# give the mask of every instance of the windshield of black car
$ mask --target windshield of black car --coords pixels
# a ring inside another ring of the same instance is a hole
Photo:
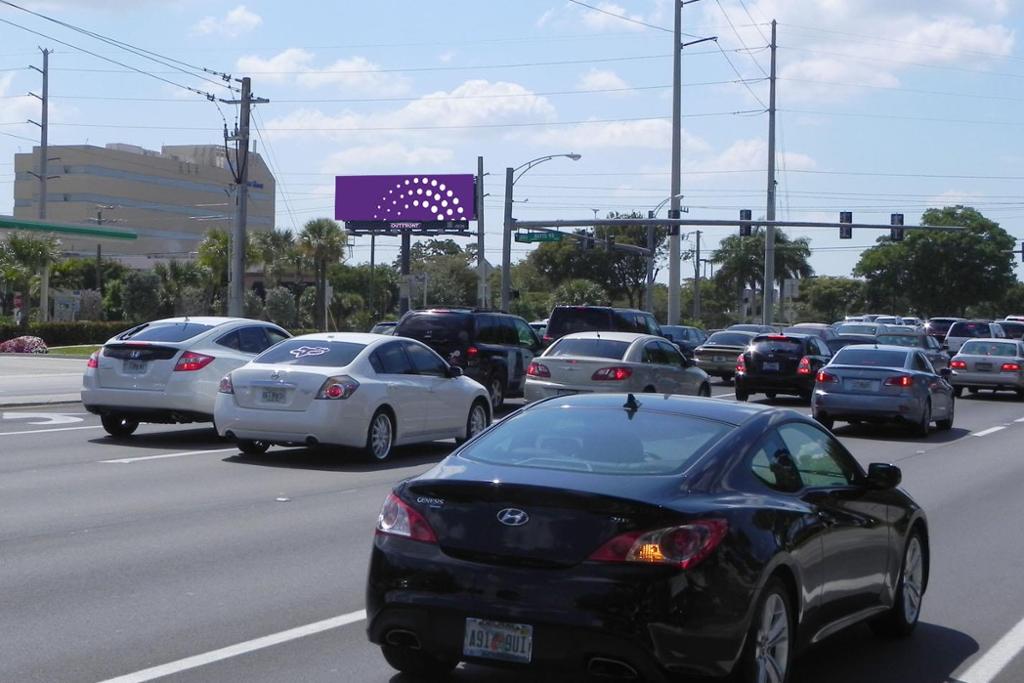
[[[291,339],[279,343],[256,358],[251,362],[265,364],[279,364],[324,367],[343,367],[351,363],[366,346],[363,344],[347,342],[301,339]]]
[[[753,350],[759,354],[772,353],[795,354],[802,354],[804,349],[801,341],[783,337],[772,337],[770,338],[756,338],[752,343]]]
[[[554,336],[560,336],[577,332],[597,330],[613,330],[611,311],[605,309],[580,307],[576,308],[556,309],[549,321],[548,334]]]
[[[631,411],[617,407],[585,407],[550,404],[522,412],[501,422],[498,426],[480,436],[460,452],[460,456],[479,462],[510,466],[612,475],[660,475],[680,472],[706,451],[708,447],[732,429],[732,425],[688,416],[645,409],[641,400],[639,410]]]
[[[921,346],[919,337],[912,335],[891,335],[883,334],[877,336],[877,344],[911,347],[917,347]]]
[[[907,354],[901,351],[850,346],[842,349],[833,357],[832,364],[874,367],[904,367]]]
[[[465,313],[424,313],[411,315],[400,322],[395,331],[395,336],[400,336],[428,342],[468,341],[472,327],[473,317]]]
[[[990,325],[988,323],[962,322],[957,322],[952,325],[947,335],[951,337],[983,338],[992,336]]]
[[[972,341],[969,341],[964,343],[960,350],[960,354],[967,355],[978,355],[1008,357],[1016,357],[1018,354],[1018,349],[1016,343]]]
[[[548,356],[580,356],[613,359],[622,359],[629,347],[629,342],[603,339],[579,338],[561,338],[543,355]]]
[[[214,325],[201,324],[193,322],[168,322],[166,323],[155,323],[135,328],[119,335],[118,340],[144,341],[151,342],[179,342],[188,340],[212,329]]]
[[[753,336],[746,334],[741,334],[733,332],[718,332],[711,335],[703,344],[709,346],[719,345],[724,346],[734,346],[743,347],[749,344]]]

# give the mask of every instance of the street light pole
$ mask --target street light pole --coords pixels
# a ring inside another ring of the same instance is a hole
[[[682,0],[673,0],[674,29],[673,36],[673,83],[671,157],[671,181],[669,218],[679,218],[681,179],[681,94]],[[667,321],[668,325],[676,325],[679,321],[680,282],[680,256],[681,246],[679,226],[671,226],[669,233],[669,281]]]
[[[564,157],[577,162],[582,156],[575,153],[566,153],[543,156],[533,159],[515,168],[507,167],[505,182],[502,265],[501,286],[501,309],[506,311],[510,309],[511,291],[511,253],[513,222],[512,212],[513,208],[513,192],[514,184],[528,171],[535,166],[559,157]]]

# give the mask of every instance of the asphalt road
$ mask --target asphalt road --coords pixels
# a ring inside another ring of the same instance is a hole
[[[373,527],[381,501],[394,482],[420,472],[449,452],[450,443],[402,450],[387,466],[366,465],[346,456],[276,448],[259,458],[243,460],[208,428],[147,425],[129,440],[111,440],[78,403],[0,412],[0,681],[145,681],[313,681],[403,682],[364,638],[363,589]],[[943,683],[1008,683],[1024,680],[1024,625],[1024,591],[1018,590],[1024,558],[1024,448],[1024,402],[988,396],[959,400],[955,429],[923,439],[892,429],[839,427],[836,432],[861,462],[892,461],[903,467],[904,487],[927,509],[932,533],[932,574],[919,629],[911,639],[894,643],[875,639],[866,627],[857,626],[810,650],[797,665],[793,683]],[[520,675],[462,666],[452,680],[512,683]],[[773,403],[808,410],[794,400],[780,399]],[[728,400],[731,387],[717,386],[714,392]]]
[[[86,359],[66,358],[41,355],[21,354],[0,354],[0,406],[13,404],[44,403],[59,401],[78,400]]]

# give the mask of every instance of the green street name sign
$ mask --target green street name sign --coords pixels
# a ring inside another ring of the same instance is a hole
[[[515,232],[514,237],[516,242],[524,243],[543,242],[558,242],[562,240],[563,234],[555,232]]]

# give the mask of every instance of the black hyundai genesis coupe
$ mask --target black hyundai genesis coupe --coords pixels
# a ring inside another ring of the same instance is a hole
[[[901,475],[894,465],[872,464],[866,472],[829,432],[797,412],[721,401],[650,395],[603,394],[556,398],[532,404],[485,431],[424,474],[399,484],[384,502],[376,530],[367,586],[368,635],[395,669],[418,676],[441,676],[462,661],[520,668],[538,667],[616,679],[671,680],[684,675],[733,676],[745,683],[785,683],[796,652],[848,626],[865,620],[882,636],[907,636],[916,624],[928,578],[928,532],[924,513],[898,486]]]

